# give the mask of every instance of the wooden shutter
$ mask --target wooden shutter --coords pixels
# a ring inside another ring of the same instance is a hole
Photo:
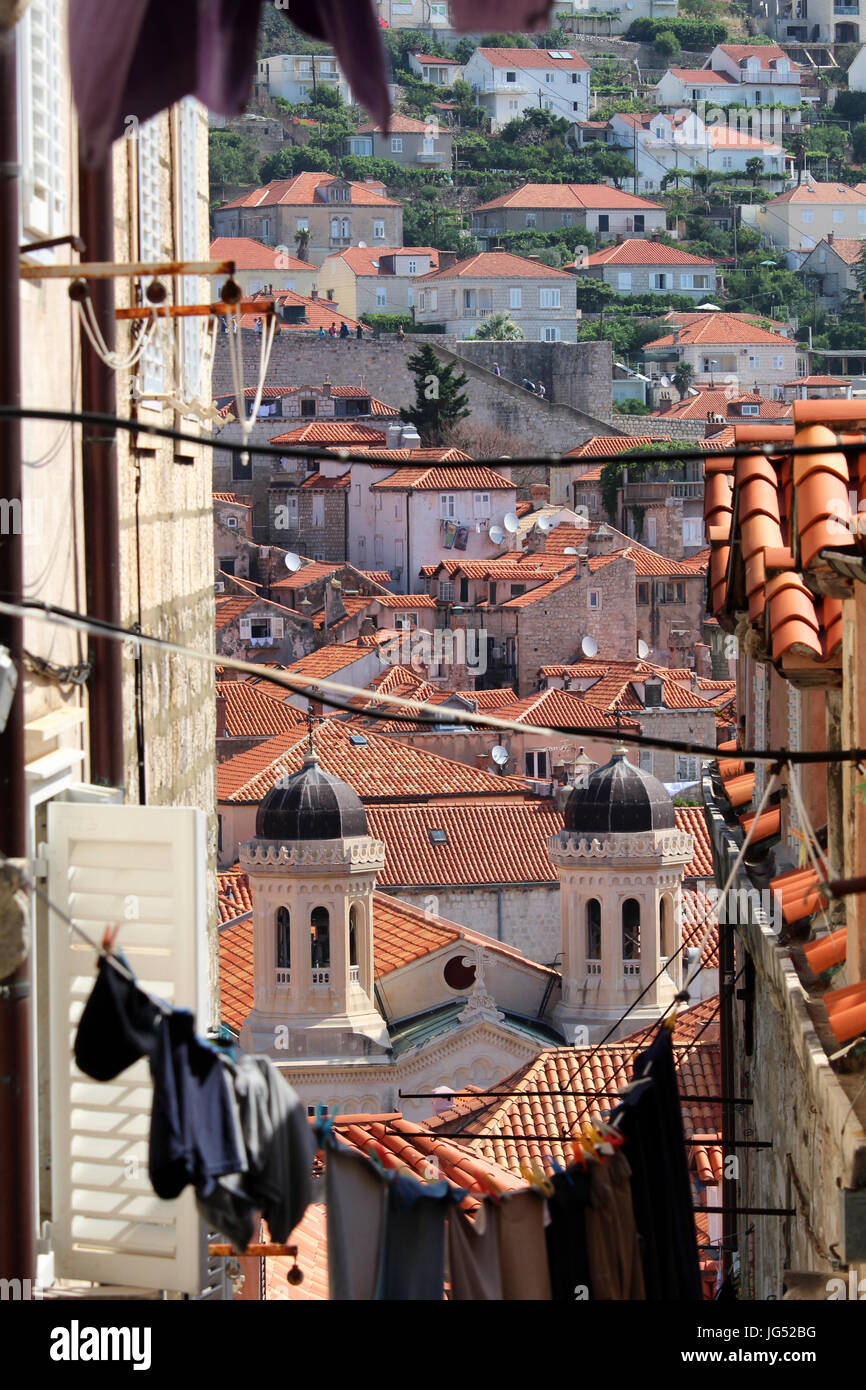
[[[54,917],[50,923],[50,1026],[54,1264],[58,1277],[199,1294],[206,1281],[206,1245],[191,1188],[173,1202],[160,1201],[148,1179],[148,1142],[152,1092],[148,1063],[143,1059],[106,1084],[90,1080],[79,1071],[71,1054],[76,1026],[95,979],[95,952]],[[206,876],[205,817],[199,809],[52,803],[48,807],[48,889],[51,900],[97,940],[107,923],[120,922],[117,941],[142,987],[173,1005],[192,1008],[201,1029],[207,1025],[205,880]]]
[[[274,617],[271,621],[271,634],[274,640],[282,640],[284,633],[284,619],[281,617]]]
[[[199,254],[198,222],[197,142],[198,104],[194,97],[186,97],[177,106],[178,134],[178,179],[180,214],[180,259],[188,261],[206,259],[206,253]],[[182,321],[182,362],[184,398],[188,400],[198,396],[201,358],[201,319],[187,318]],[[194,276],[182,276],[180,286],[180,303],[190,305],[199,302],[199,280]]]
[[[23,171],[21,209],[22,229],[39,237],[58,235],[67,229],[64,224],[66,214],[67,100],[64,76],[64,6],[60,0],[32,0],[21,19],[18,31],[18,108],[20,157]]]
[[[251,639],[251,619],[248,617],[241,617],[239,620],[239,635],[241,639]]]
[[[138,189],[138,240],[140,261],[153,263],[162,260],[162,239],[161,218],[162,208],[161,169],[159,153],[159,116],[139,126],[137,137]],[[159,395],[165,391],[164,349],[158,336],[142,353],[140,371],[140,388],[145,397]]]

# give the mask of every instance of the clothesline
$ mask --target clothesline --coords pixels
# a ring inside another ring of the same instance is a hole
[[[248,674],[297,693],[306,694],[322,704],[379,721],[437,724],[464,724],[471,728],[525,734],[527,726],[480,711],[466,712],[450,708],[444,713],[416,699],[394,695],[379,697],[395,710],[359,709],[358,697],[370,702],[375,698],[368,689],[325,678],[304,677],[216,653],[210,653],[90,617],[72,610],[34,600],[16,602],[0,601],[0,613],[54,624],[159,651],[187,657],[211,665]],[[695,755],[710,761],[718,758],[719,747],[590,726],[562,725],[532,725],[534,734],[553,738],[562,734],[591,738],[597,741]],[[822,750],[752,749],[738,749],[738,757],[744,761],[763,763],[780,769],[790,765],[828,765],[841,762],[866,762],[866,748]]]

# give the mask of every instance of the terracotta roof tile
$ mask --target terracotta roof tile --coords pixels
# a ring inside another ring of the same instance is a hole
[[[279,267],[277,267],[277,249],[252,238],[223,236],[212,241],[209,250],[209,260],[234,260],[237,271],[260,269],[274,272],[278,268],[280,273],[296,271],[311,272],[315,273],[316,267],[287,253],[285,247],[279,250]]]
[[[866,195],[855,187],[834,182],[821,182],[812,180],[804,182],[768,201],[767,206],[771,208],[783,203],[787,203],[827,205],[854,204],[860,207],[866,206]]]
[[[565,71],[578,70],[589,70],[589,65],[583,57],[574,50],[557,50],[569,52],[567,58],[553,57],[551,51],[537,48],[511,48],[481,47],[475,51],[487,59],[492,66],[520,70],[540,69]]]
[[[586,264],[592,266],[612,264],[621,265],[649,266],[656,265],[701,266],[715,266],[715,261],[688,253],[678,248],[647,238],[627,238],[621,242],[591,253],[587,256]]]
[[[507,207],[532,209],[546,207],[573,209],[607,209],[632,211],[661,210],[661,206],[630,193],[601,184],[543,184],[527,182],[516,189],[486,203],[477,206],[474,211],[479,212]]]
[[[464,277],[479,278],[555,278],[562,282],[574,283],[569,273],[509,252],[499,251],[477,252],[477,253],[448,267],[418,278],[418,284],[423,286],[430,282]]]
[[[612,454],[656,443],[662,436],[594,436],[562,456],[566,458],[579,458],[601,454]],[[583,480],[586,475],[581,475],[579,482]]]
[[[388,491],[392,490],[409,491],[439,491],[514,490],[515,484],[509,479],[484,464],[476,464],[471,467],[416,466],[400,467],[393,473],[371,485],[371,491]]]
[[[294,728],[303,723],[303,716],[300,710],[284,702],[290,691],[274,686],[252,685],[244,680],[216,681],[216,695],[225,701],[225,723],[226,737],[247,737],[257,735],[273,735]]]
[[[677,346],[697,344],[741,345],[745,343],[754,344],[785,344],[793,348],[792,340],[781,334],[766,330],[756,323],[749,323],[741,317],[723,312],[708,313],[701,315],[688,315],[689,321],[680,326]],[[674,333],[668,333],[644,345],[650,348],[675,345]],[[681,316],[673,315],[678,322],[682,322]]]
[[[373,445],[385,445],[385,436],[382,430],[351,420],[334,418],[307,422],[269,439],[269,444],[274,445],[307,444],[326,444],[334,446]]]
[[[321,647],[287,666],[286,670],[290,675],[318,678],[324,678],[334,675],[369,655],[366,648],[353,644],[332,643]]]
[[[400,207],[399,201],[384,196],[384,186],[379,184],[383,191],[379,193],[369,183],[345,180],[323,171],[306,171],[284,180],[275,180],[262,187],[221,204],[219,210],[235,207],[255,208],[279,205],[290,206],[304,206],[327,203],[327,190],[331,184],[347,184],[349,192],[349,198],[340,204],[343,208],[354,205]]]

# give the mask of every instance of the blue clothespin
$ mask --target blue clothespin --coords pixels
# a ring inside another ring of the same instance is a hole
[[[325,1148],[334,1139],[333,1132],[333,1122],[340,1108],[339,1103],[329,1112],[321,1101],[316,1101],[314,1124],[320,1147]]]

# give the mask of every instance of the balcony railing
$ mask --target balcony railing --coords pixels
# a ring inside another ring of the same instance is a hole
[[[275,983],[277,986],[286,987],[291,984],[291,973],[290,969],[284,968],[277,968],[275,971]]]
[[[834,3],[833,15],[850,16],[859,15],[859,4],[848,4]]]
[[[587,975],[590,976],[600,977],[602,972],[602,964],[601,960],[595,960],[591,959],[586,962],[586,967]]]
[[[444,162],[447,157],[445,151],[420,151],[417,157],[420,163],[432,164]]]
[[[660,502],[669,497],[682,500],[703,498],[704,486],[703,481],[646,481],[627,482],[623,487],[623,503],[628,504]]]
[[[329,246],[334,247],[346,247],[352,245],[352,240],[351,235],[341,236],[332,236],[329,237]]]
[[[627,980],[640,980],[641,967],[640,960],[625,960],[622,962],[623,970],[623,977]]]
[[[330,983],[330,968],[313,968],[311,975],[311,984],[314,986],[328,986]]]
[[[461,311],[461,317],[466,318],[482,318],[491,315],[494,311],[491,305],[490,307],[464,307]]]
[[[671,495],[676,498],[685,499],[699,499],[704,497],[704,481],[697,481],[675,482],[671,484]]]
[[[350,983],[360,985],[360,965],[350,965],[349,972]]]

